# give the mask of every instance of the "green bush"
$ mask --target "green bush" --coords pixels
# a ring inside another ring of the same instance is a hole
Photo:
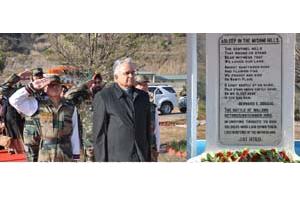
[[[176,151],[180,151],[185,152],[187,148],[187,141],[185,140],[175,141],[177,140],[173,140],[167,145],[172,148]]]
[[[296,121],[300,121],[300,111],[297,107],[297,109],[295,109],[294,116],[294,120]]]
[[[6,58],[5,54],[1,51],[0,52],[0,73],[2,73],[5,67]]]

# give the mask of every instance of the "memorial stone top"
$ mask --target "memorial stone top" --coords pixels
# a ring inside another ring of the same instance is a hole
[[[207,142],[206,151],[215,151],[224,149],[259,148],[274,148],[283,149],[287,151],[294,152],[293,134],[294,104],[294,58],[295,34],[207,34],[206,41],[206,53],[207,57],[206,76],[207,89],[206,96],[206,109],[207,125],[206,138]]]

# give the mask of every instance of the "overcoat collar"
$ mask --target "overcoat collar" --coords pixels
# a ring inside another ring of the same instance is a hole
[[[134,124],[134,119],[135,115],[134,108],[134,102],[135,100],[138,96],[138,92],[133,87],[133,101],[130,102],[127,97],[127,95],[125,91],[116,83],[113,84],[113,85],[115,89],[115,93],[120,102],[120,109],[118,110],[122,111],[127,114],[130,121]],[[125,115],[124,113],[123,115]]]
[[[116,92],[115,90],[117,96],[119,99],[123,96],[127,96],[125,91],[116,83],[113,84],[116,90]],[[135,100],[138,95],[138,93],[133,86],[132,90],[133,88],[133,101]]]
[[[113,84],[113,85],[116,90],[115,91],[116,94],[119,99],[123,96],[125,96],[125,94],[124,90],[122,90],[120,86],[116,83]]]

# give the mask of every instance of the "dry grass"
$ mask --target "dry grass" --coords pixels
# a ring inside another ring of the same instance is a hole
[[[186,128],[182,127],[172,126],[161,126],[160,128],[161,142],[162,144],[165,143],[175,140],[176,141],[185,140],[186,138]],[[197,131],[197,138],[205,139],[205,125],[201,125],[203,126],[198,126]]]
[[[294,129],[294,135],[295,139],[300,139],[300,122],[295,122]]]
[[[182,140],[186,138],[186,128],[173,126],[162,126],[160,127],[161,133],[161,143],[165,143],[174,140],[178,141]],[[197,138],[204,139],[205,139],[206,127],[206,125],[202,125],[197,127]],[[296,140],[300,140],[300,122],[295,122],[294,129],[294,137]]]
[[[161,144],[165,144],[174,140],[177,141],[186,140],[186,128],[182,127],[172,126],[161,126],[160,129],[161,140]],[[185,162],[186,160],[185,158],[181,158],[177,157],[174,155],[170,155],[167,153],[160,153],[159,158],[159,162]],[[200,125],[202,126],[198,126],[197,131],[197,138],[205,138],[205,125]],[[182,122],[177,122],[180,123]]]

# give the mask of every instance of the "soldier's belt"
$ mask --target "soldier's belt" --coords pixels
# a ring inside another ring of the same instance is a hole
[[[35,125],[34,121],[32,120],[25,120],[25,125]]]
[[[62,144],[66,143],[66,140],[61,138],[56,138],[52,139],[43,139],[43,144],[46,145]]]
[[[57,144],[60,142],[56,139],[52,139],[54,140],[43,140],[43,144],[46,145],[52,145]]]

